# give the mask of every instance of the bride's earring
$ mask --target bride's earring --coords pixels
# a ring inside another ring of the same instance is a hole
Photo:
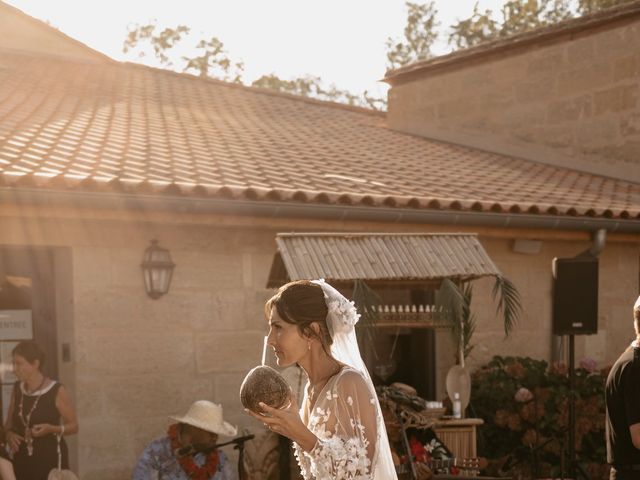
[[[308,344],[308,351],[311,351],[311,342],[309,339]]]

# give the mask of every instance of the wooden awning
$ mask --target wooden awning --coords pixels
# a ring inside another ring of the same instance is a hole
[[[466,281],[485,276],[500,275],[499,271],[482,246],[475,234],[451,233],[416,234],[352,233],[300,233],[290,234],[280,233],[275,237],[278,250],[273,261],[267,287],[278,287],[291,280],[324,278],[331,283],[342,284],[361,279],[373,284],[438,282],[445,278]]]

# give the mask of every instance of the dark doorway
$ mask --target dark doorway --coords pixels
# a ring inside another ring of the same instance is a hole
[[[0,321],[0,351],[2,362],[2,369],[0,373],[2,386],[3,416],[5,412],[8,395],[6,391],[11,389],[14,379],[10,366],[11,359],[10,350],[21,340],[34,339],[45,352],[44,374],[52,378],[58,378],[57,339],[57,332],[55,314],[55,299],[53,265],[53,255],[50,249],[32,247],[0,247],[0,315],[4,323]]]

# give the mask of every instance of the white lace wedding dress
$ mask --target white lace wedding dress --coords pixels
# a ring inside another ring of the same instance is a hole
[[[381,442],[381,433],[386,437],[386,431],[380,428],[380,414],[376,394],[372,387],[358,370],[347,366],[329,380],[317,397],[315,405],[311,405],[306,391],[301,410],[301,417],[307,426],[318,438],[317,445],[309,452],[305,452],[294,442],[295,452],[304,480],[323,480],[327,479],[346,480],[389,480],[396,479],[396,474],[383,459],[379,457],[381,444],[389,447],[386,442]],[[382,452],[384,458],[388,452]]]

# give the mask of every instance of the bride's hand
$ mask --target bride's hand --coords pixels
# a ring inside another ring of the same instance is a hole
[[[270,430],[280,435],[286,436],[297,443],[302,448],[307,451],[312,450],[316,443],[317,439],[315,435],[305,426],[300,417],[298,410],[298,404],[292,391],[290,404],[287,407],[280,409],[273,408],[260,401],[259,405],[265,414],[255,413],[245,408],[245,411],[262,423]]]

